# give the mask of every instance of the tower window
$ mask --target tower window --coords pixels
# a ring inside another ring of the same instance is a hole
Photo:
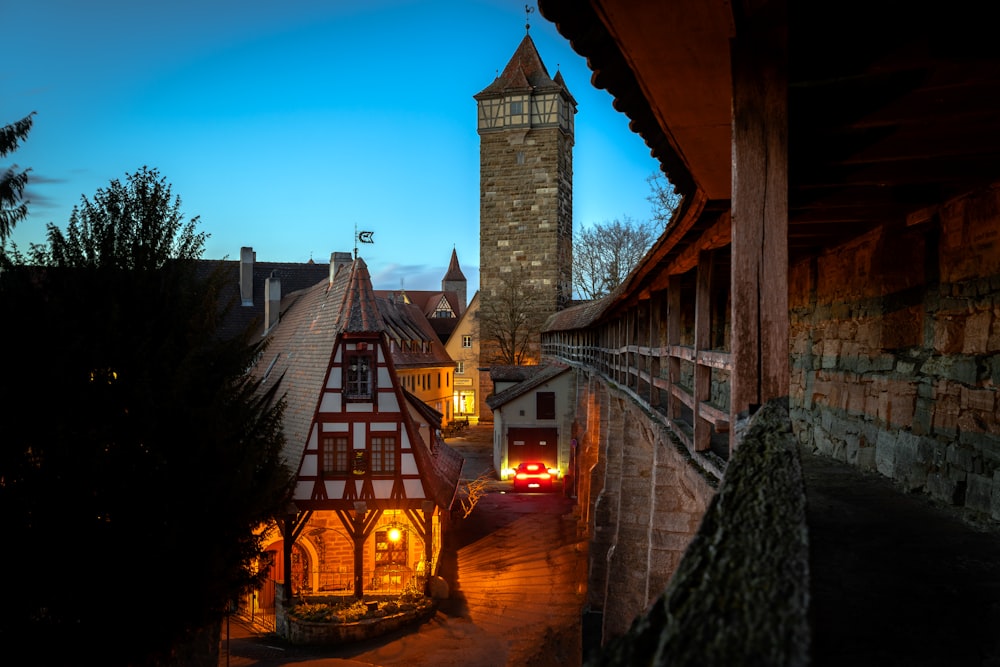
[[[462,340],[462,348],[472,348],[472,335],[463,335]]]
[[[510,115],[518,115],[523,114],[523,101],[510,101]]]
[[[519,165],[523,165],[525,162],[525,155],[523,151],[518,151],[516,155],[516,163]]]

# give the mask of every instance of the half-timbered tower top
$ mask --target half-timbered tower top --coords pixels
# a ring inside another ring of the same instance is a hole
[[[526,34],[503,71],[493,82],[473,97],[478,100],[493,97],[499,97],[516,92],[534,93],[555,92],[564,93],[576,105],[558,71],[554,80],[549,74],[530,36]]]

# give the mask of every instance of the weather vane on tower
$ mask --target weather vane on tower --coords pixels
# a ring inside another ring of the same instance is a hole
[[[525,3],[526,25],[525,23],[526,33],[530,31],[530,13],[534,12],[534,8]]]

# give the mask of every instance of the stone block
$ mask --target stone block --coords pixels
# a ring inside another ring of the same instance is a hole
[[[990,514],[992,510],[993,478],[977,474],[968,475],[966,491],[965,506],[973,511],[985,514]]]
[[[962,409],[969,409],[992,414],[995,410],[997,392],[994,388],[982,389],[973,389],[963,386],[960,390],[960,399],[959,404]]]
[[[952,446],[947,449],[946,456],[946,462],[951,466],[965,472],[971,471],[973,466],[973,451],[967,447]]]
[[[895,463],[896,450],[895,433],[884,431],[879,433],[876,441],[875,452],[875,466],[877,471],[884,476],[895,479],[896,471]]]
[[[962,351],[965,354],[982,354],[988,351],[988,343],[992,318],[992,313],[987,310],[974,312],[966,318]]]
[[[930,496],[935,499],[950,504],[955,504],[958,493],[958,482],[944,475],[933,473],[928,476],[926,488]]]
[[[653,521],[654,530],[681,533],[693,533],[697,525],[699,518],[691,514],[682,512],[656,512]]]
[[[863,471],[870,472],[876,470],[876,454],[877,448],[869,445],[865,446],[860,446],[858,450],[857,463],[858,468]]]

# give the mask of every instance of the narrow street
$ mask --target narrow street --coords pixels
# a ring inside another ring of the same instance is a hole
[[[436,615],[424,624],[370,642],[340,647],[313,647],[289,646],[271,636],[259,636],[232,620],[228,638],[223,627],[220,667],[275,667],[292,664],[307,666],[449,667],[454,666],[504,667],[511,665],[542,667],[581,664],[580,622],[587,562],[586,541],[577,535],[572,502],[563,496],[559,486],[554,493],[510,493],[508,484],[496,481],[467,519],[459,519],[442,555],[441,573],[451,585],[450,599],[443,601]],[[492,426],[473,426],[460,438],[450,438],[446,441],[466,458],[462,478],[469,481],[492,469]]]

